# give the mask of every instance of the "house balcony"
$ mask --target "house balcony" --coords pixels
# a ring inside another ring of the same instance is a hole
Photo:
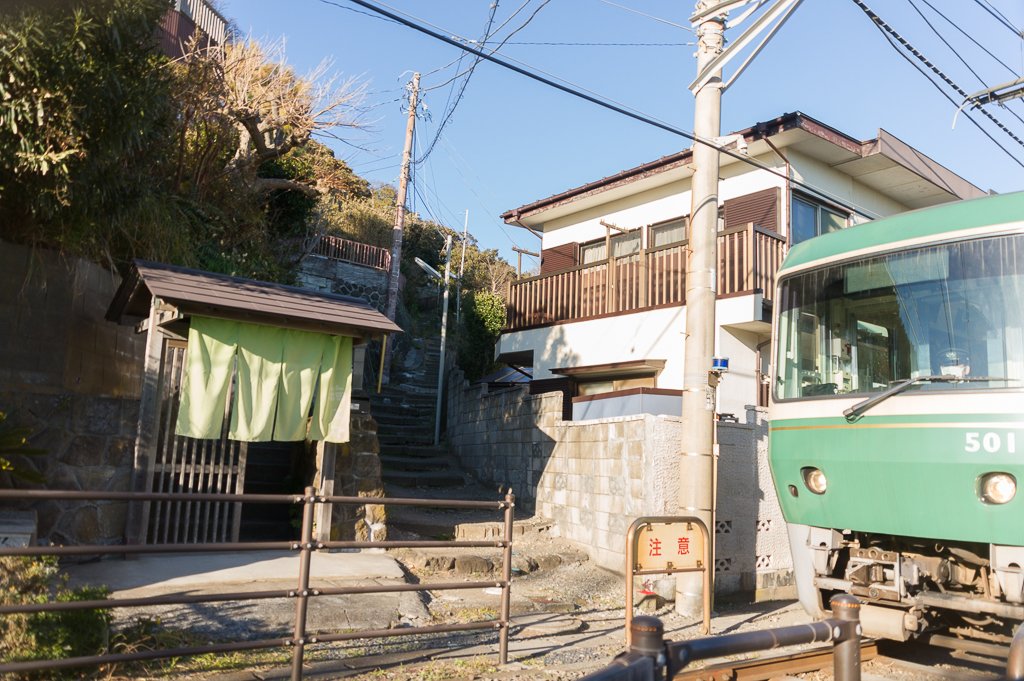
[[[685,280],[687,240],[656,248],[642,248],[636,253],[545,275],[520,279],[511,284],[508,293],[506,333],[563,322],[584,320],[660,307],[685,305]],[[719,232],[718,240],[718,298],[761,292],[766,300],[770,300],[774,292],[776,275],[785,254],[786,238],[776,232],[751,223]]]
[[[206,0],[174,0],[173,4],[164,15],[157,30],[157,37],[161,52],[175,60],[183,56],[190,41],[197,35],[202,42],[202,48],[225,44],[228,31],[228,20],[223,16]]]

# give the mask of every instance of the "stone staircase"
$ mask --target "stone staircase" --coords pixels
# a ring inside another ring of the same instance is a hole
[[[445,445],[434,446],[436,391],[437,376],[440,359],[440,339],[414,339],[412,348],[401,358],[396,358],[391,381],[380,394],[370,393],[370,411],[377,424],[383,480],[390,496],[421,496],[415,493],[416,488],[433,487],[459,487],[465,485],[465,477]]]
[[[448,500],[498,501],[505,498],[501,490],[480,484],[464,473],[444,442],[433,446],[437,372],[439,364],[439,339],[414,340],[412,350],[394,361],[392,382],[379,394],[370,394],[370,413],[376,421],[383,483],[388,497]],[[502,514],[497,510],[391,506],[387,513],[388,539],[463,540],[498,540],[505,534]],[[518,575],[586,562],[586,554],[550,536],[551,523],[516,509],[513,533],[513,573]],[[401,549],[394,553],[408,568],[428,573],[453,571],[457,574],[498,574],[502,561],[501,550],[494,548],[459,548],[440,549]]]

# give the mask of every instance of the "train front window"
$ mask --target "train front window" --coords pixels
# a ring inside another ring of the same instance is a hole
[[[879,392],[898,381],[938,374],[972,378],[970,382],[913,385],[912,390],[936,390],[1021,387],[1024,376],[1024,235],[989,238],[904,251],[823,268],[786,278],[781,285],[776,364],[775,398],[779,399]],[[977,382],[982,377],[1018,380]]]

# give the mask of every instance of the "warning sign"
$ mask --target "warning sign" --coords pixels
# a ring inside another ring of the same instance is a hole
[[[660,571],[669,572],[674,570],[699,569],[704,567],[704,541],[703,534],[695,524],[687,522],[675,523],[648,523],[640,527],[635,536],[636,544],[634,554],[636,558],[635,571]]]

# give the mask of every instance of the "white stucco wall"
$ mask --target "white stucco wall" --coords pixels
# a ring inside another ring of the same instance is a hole
[[[677,390],[684,387],[683,375],[686,307],[672,307],[570,323],[566,323],[503,334],[499,339],[497,350],[498,354],[532,350],[534,379],[553,379],[552,368],[596,365],[634,360],[657,359],[666,361],[654,387]],[[717,335],[715,355],[730,358],[730,370],[718,390],[718,409],[719,413],[732,413],[742,420],[746,405],[756,403],[756,346],[760,339],[756,333],[730,328],[731,324],[748,324],[760,316],[761,295],[752,295],[718,300],[716,306]]]
[[[680,395],[642,394],[643,393],[583,401],[573,403],[573,422],[594,419],[609,418],[627,415],[645,414],[660,415],[677,415],[682,413],[682,399]]]
[[[651,224],[685,216],[691,213],[690,179],[688,178],[618,199],[547,222],[544,226],[542,248],[546,249],[570,242],[585,242],[604,237],[607,230],[600,222],[605,221],[628,231]],[[773,187],[784,188],[786,183],[783,178],[761,171],[750,172],[750,166],[738,162],[723,167],[719,191],[719,200],[724,201]],[[777,157],[762,157],[757,159],[770,166],[778,163]]]

